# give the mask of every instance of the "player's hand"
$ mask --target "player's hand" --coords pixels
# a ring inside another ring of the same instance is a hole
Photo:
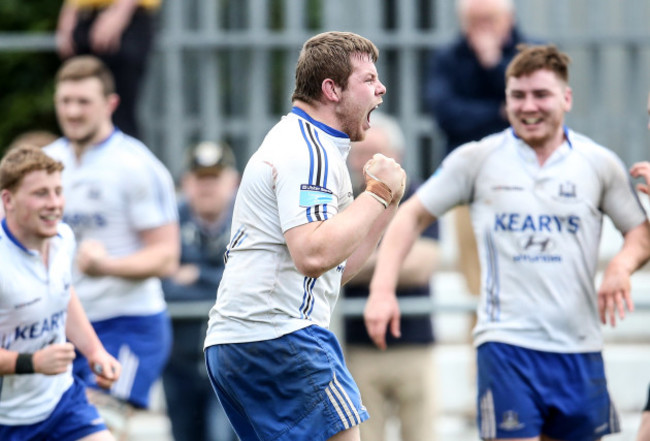
[[[391,203],[393,205],[398,205],[404,195],[406,187],[406,182],[407,178],[406,173],[404,173],[402,183],[400,188],[397,193],[393,193],[393,199]]]
[[[101,242],[94,240],[84,240],[78,247],[76,259],[79,270],[85,274],[91,276],[99,276],[103,275],[101,268],[102,261],[107,258],[108,255],[104,246]]]
[[[625,317],[625,311],[626,307],[629,312],[633,312],[634,308],[634,304],[631,297],[631,285],[629,272],[614,260],[612,260],[605,270],[603,278],[598,294],[598,307],[600,319],[603,324],[607,324],[608,320],[613,328],[616,324],[616,317],[618,312],[619,319],[623,320]]]
[[[650,195],[650,162],[646,161],[642,162],[638,162],[633,165],[630,170],[631,176],[635,178],[642,177],[646,182],[637,184],[636,189],[646,194]]]
[[[96,376],[96,381],[99,386],[105,389],[109,389],[114,382],[118,379],[121,373],[121,365],[115,358],[103,349],[87,357],[88,362]]]
[[[378,153],[364,165],[364,176],[366,183],[371,179],[377,180],[388,186],[392,193],[393,198],[403,193],[403,186],[405,182],[405,172],[399,164],[393,159]],[[392,201],[386,201],[390,203]]]
[[[55,375],[64,373],[75,358],[75,351],[72,343],[67,342],[65,343],[57,343],[49,345],[44,348],[37,351],[33,354],[32,361],[35,373],[39,373],[47,375]]]
[[[175,283],[179,285],[189,285],[195,283],[198,279],[200,275],[200,270],[198,265],[192,264],[184,264],[180,265],[178,269],[172,278]]]
[[[132,17],[127,12],[115,7],[109,7],[99,14],[92,26],[89,37],[93,52],[98,53],[116,53],[120,48],[122,35]]]
[[[484,68],[488,69],[492,68],[498,64],[502,58],[502,38],[494,32],[488,30],[480,29],[467,34],[468,42],[473,50],[479,62]]]
[[[393,336],[397,338],[401,337],[400,328],[400,314],[399,305],[394,291],[381,293],[376,290],[371,290],[364,311],[364,319],[368,334],[375,345],[382,350],[386,350],[386,332],[389,327]]]

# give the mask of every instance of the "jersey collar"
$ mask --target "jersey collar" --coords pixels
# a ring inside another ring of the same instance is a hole
[[[314,119],[310,116],[303,110],[295,106],[294,105],[291,112],[308,121],[322,130],[333,137],[349,139],[349,136],[343,132],[342,132],[327,125]]]
[[[8,239],[13,243],[20,249],[25,252],[33,256],[39,255],[38,251],[28,249],[13,235],[9,229],[6,221],[6,217],[1,221],[2,228]]]
[[[569,148],[573,148],[572,142],[570,136],[571,131],[569,129],[565,124],[563,127],[564,137],[567,144]],[[514,130],[514,129],[511,125],[510,130],[512,134],[517,140],[521,140]]]

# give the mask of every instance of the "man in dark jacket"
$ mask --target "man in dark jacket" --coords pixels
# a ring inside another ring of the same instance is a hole
[[[456,41],[432,54],[425,90],[427,107],[432,113],[437,123],[447,138],[447,153],[459,145],[469,141],[478,140],[489,134],[502,130],[508,126],[504,110],[505,70],[507,65],[516,53],[516,46],[526,40],[515,26],[514,10],[512,0],[457,0],[457,6],[462,33]]]
[[[426,105],[446,138],[446,154],[463,143],[479,140],[488,135],[502,130],[509,125],[505,112],[505,68],[517,52],[517,44],[527,42],[515,25],[513,0],[457,0],[457,9],[462,33],[453,43],[432,53],[425,88]],[[458,268],[464,276],[468,291],[478,296],[480,286],[480,272],[475,239],[471,228],[468,209],[463,206],[454,210],[458,251]]]

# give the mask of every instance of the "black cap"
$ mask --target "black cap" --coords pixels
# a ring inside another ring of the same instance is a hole
[[[190,159],[189,168],[191,172],[202,174],[218,174],[223,168],[236,168],[236,161],[233,153],[229,146],[224,143],[217,143],[209,141],[202,141],[190,149]]]

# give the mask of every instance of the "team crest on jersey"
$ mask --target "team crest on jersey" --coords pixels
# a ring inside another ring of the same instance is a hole
[[[311,207],[317,205],[332,203],[334,200],[334,196],[331,190],[321,186],[308,184],[302,184],[300,187],[300,194],[299,203],[301,207]]]
[[[558,196],[564,198],[576,198],[576,184],[572,182],[568,181],[565,182],[560,184],[559,187]]]
[[[99,200],[101,197],[101,191],[100,187],[95,185],[92,185],[88,188],[87,197],[90,200]]]
[[[499,424],[499,428],[508,431],[512,431],[522,429],[525,425],[519,421],[518,412],[510,410],[503,413],[503,418],[501,423]]]

